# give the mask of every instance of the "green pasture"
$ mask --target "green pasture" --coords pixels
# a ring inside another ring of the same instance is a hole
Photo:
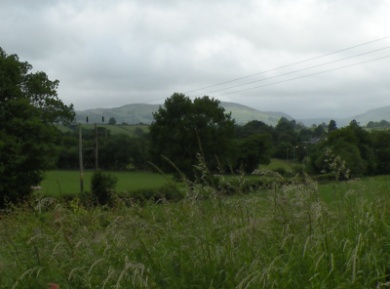
[[[377,176],[373,177],[368,177],[346,181],[334,181],[323,183],[319,185],[319,195],[323,201],[329,204],[342,200],[346,195],[351,194],[357,194],[357,198],[358,197],[364,198],[368,200],[374,200],[379,195],[385,195],[390,197],[390,176]]]
[[[111,135],[122,134],[128,135],[131,136],[136,136],[135,130],[140,129],[146,134],[149,130],[149,126],[147,125],[119,125],[97,124],[98,129],[99,128],[104,128],[110,131]],[[57,128],[63,133],[72,131],[72,129],[66,126],[61,125],[57,125]],[[93,130],[95,129],[95,125],[93,124],[82,124],[81,126],[83,130]],[[74,129],[77,129],[77,126],[75,126]]]
[[[150,126],[144,125],[112,125],[100,124],[96,126],[98,127],[102,127],[108,130],[109,130],[112,135],[119,134],[126,134],[131,136],[135,136],[135,131],[137,128],[142,130],[145,133],[149,132],[148,131],[148,127]],[[87,129],[94,129],[94,125],[92,124],[83,124],[82,128]]]
[[[374,200],[377,194],[390,195],[390,176],[378,176],[374,177],[369,177],[347,181],[334,181],[317,184],[318,188],[318,197],[327,204],[335,203],[342,200],[347,193],[360,192],[361,195],[370,200]],[[118,193],[131,192],[147,189],[155,189],[163,186],[173,179],[169,176],[150,172],[120,171],[108,172],[118,180],[115,189]],[[45,173],[45,177],[41,184],[43,194],[47,196],[76,195],[80,192],[80,173],[77,171],[71,171],[53,170]],[[84,191],[90,191],[90,183],[93,171],[85,171],[83,177],[84,187]],[[289,164],[285,162],[277,160],[273,160],[273,164],[269,165],[272,169],[283,167],[290,170]],[[262,177],[251,175],[246,175],[243,180],[252,180]],[[236,177],[229,175],[222,178],[224,181],[231,182]],[[271,190],[268,194],[263,189],[262,194],[271,195]]]
[[[78,194],[80,191],[80,171],[66,171],[55,170],[45,172],[45,177],[41,184],[42,191],[45,195],[52,196],[69,195]],[[160,187],[167,183],[169,177],[154,173],[148,172],[132,172],[108,172],[117,179],[116,190],[118,192],[129,192],[144,189],[151,189]],[[85,171],[83,175],[84,191],[90,191],[90,182],[94,171]]]

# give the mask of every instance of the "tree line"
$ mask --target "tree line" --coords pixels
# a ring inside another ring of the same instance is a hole
[[[99,128],[99,135],[106,136],[99,139],[99,166],[104,169],[147,169],[151,163],[165,172],[179,172],[190,178],[196,177],[195,165],[199,162],[200,157],[207,163],[209,171],[226,173],[242,171],[250,174],[262,164],[268,164],[272,158],[276,158],[304,165],[304,169],[308,174],[322,175],[331,175],[341,179],[371,175],[390,173],[390,132],[386,130],[367,130],[354,120],[346,127],[339,128],[333,119],[327,124],[314,125],[307,127],[293,120],[282,117],[275,127],[268,125],[261,121],[253,120],[244,125],[237,125],[229,112],[228,114],[217,100],[206,96],[192,100],[183,94],[174,93],[154,115],[154,120],[147,133],[141,132],[138,136],[120,135],[113,135],[105,128]],[[56,164],[57,168],[78,168],[78,136],[76,131],[63,134],[59,147],[60,154]],[[84,131],[85,163],[87,167],[94,168],[94,130]]]

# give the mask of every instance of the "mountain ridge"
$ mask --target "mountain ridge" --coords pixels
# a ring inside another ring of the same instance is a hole
[[[354,116],[333,118],[332,117],[308,118],[297,119],[286,113],[277,111],[261,111],[255,108],[242,104],[231,102],[220,102],[221,106],[224,107],[227,113],[231,112],[237,124],[244,124],[253,120],[259,120],[269,125],[276,126],[280,118],[284,117],[290,120],[295,119],[298,123],[302,123],[306,126],[310,126],[314,124],[329,123],[330,120],[335,120],[338,126],[341,127],[348,125],[352,120],[356,120],[361,126],[365,126],[370,121],[378,122],[382,120],[390,121],[390,106],[387,106],[369,110],[364,113],[358,114]],[[106,123],[111,116],[119,123],[136,124],[140,123],[149,124],[153,121],[153,112],[157,111],[162,104],[131,103],[117,107],[109,108],[99,108],[80,110],[76,110],[76,122],[85,122],[87,116],[90,123],[101,123],[103,115]]]
[[[134,103],[112,108],[100,108],[81,110],[76,110],[76,122],[84,122],[87,116],[90,123],[102,123],[102,117],[104,117],[105,122],[108,122],[109,118],[114,117],[117,123],[137,124],[138,123],[150,124],[153,120],[153,112],[157,111],[162,104],[152,104]],[[244,124],[253,120],[258,120],[273,126],[277,125],[278,121],[282,116],[292,121],[293,117],[283,112],[265,111],[260,111],[254,108],[242,104],[230,102],[221,102],[220,105],[225,108],[226,113],[232,112],[232,118],[234,118],[238,124]]]

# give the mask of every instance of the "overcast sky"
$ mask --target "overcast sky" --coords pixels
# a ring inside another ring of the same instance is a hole
[[[174,92],[182,92],[192,97],[208,95],[223,101],[237,102],[264,111],[282,111],[296,118],[353,116],[371,109],[390,105],[390,56],[390,21],[390,1],[382,0],[198,0],[109,0],[0,0],[0,46],[9,54],[18,54],[21,60],[28,61],[37,70],[46,72],[50,79],[60,80],[59,96],[66,104],[73,103],[76,110],[103,107],[114,107],[132,103],[161,103]],[[351,49],[321,57],[347,48]],[[218,86],[212,85],[232,81]]]

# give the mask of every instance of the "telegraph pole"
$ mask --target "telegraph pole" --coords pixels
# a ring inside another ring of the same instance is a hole
[[[83,193],[84,184],[83,181],[83,161],[82,144],[82,128],[80,123],[79,126],[79,156],[80,174],[80,192]]]
[[[97,171],[99,168],[99,152],[98,154],[99,148],[99,146],[98,129],[96,121],[94,124],[95,134],[95,170]],[[102,123],[104,123],[104,116],[102,116]],[[107,133],[107,130],[106,131]]]
[[[95,122],[94,126],[95,130],[95,171],[99,170],[98,169],[98,132],[97,125]]]

